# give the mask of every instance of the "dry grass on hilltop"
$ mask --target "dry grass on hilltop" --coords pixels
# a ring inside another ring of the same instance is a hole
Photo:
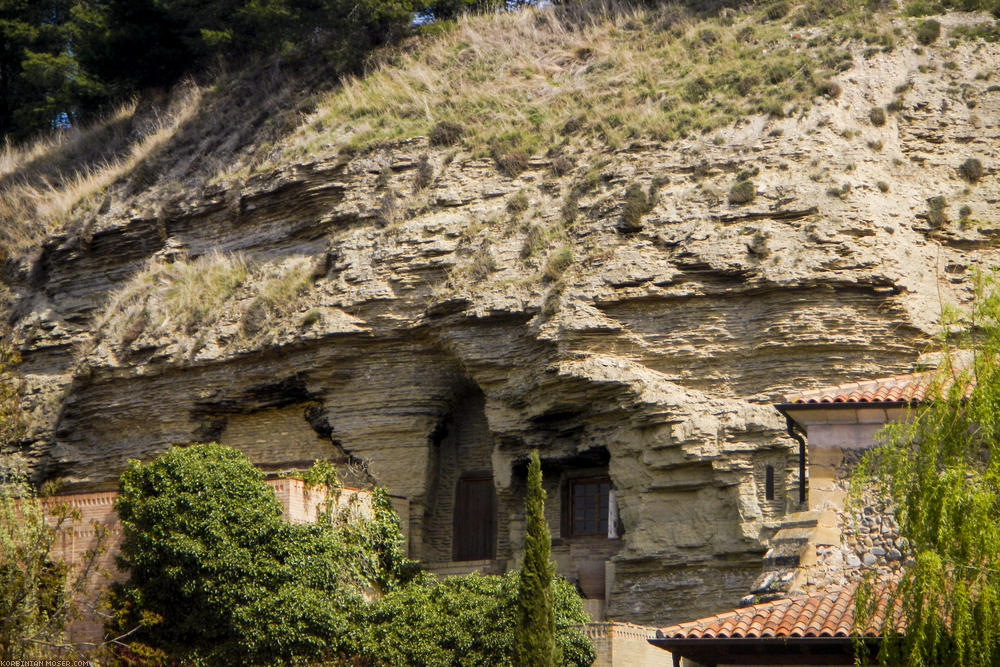
[[[459,142],[479,153],[532,155],[557,148],[577,137],[588,137],[613,147],[632,139],[667,140],[716,128],[754,113],[784,115],[803,111],[816,95],[836,96],[838,89],[830,78],[852,65],[852,38],[878,49],[891,48],[897,39],[883,14],[866,11],[859,2],[789,4],[782,2],[741,11],[727,9],[704,18],[675,4],[652,9],[573,5],[573,9],[549,8],[462,18],[452,29],[424,41],[406,53],[397,53],[375,71],[349,80],[323,100],[315,113],[291,138],[285,155],[292,158],[422,135],[440,143]],[[795,24],[809,24],[808,38]]]
[[[125,104],[99,123],[45,137],[23,147],[5,144],[0,152],[0,246],[4,255],[30,246],[42,235],[61,227],[78,203],[103,191],[122,176],[131,172],[170,138],[179,126],[192,117],[200,101],[200,89],[192,85],[185,85],[166,110],[138,116],[136,102]]]

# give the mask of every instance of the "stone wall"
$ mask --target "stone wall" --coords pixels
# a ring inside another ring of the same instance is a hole
[[[431,442],[431,464],[428,470],[413,473],[426,475],[426,483],[429,489],[425,520],[425,530],[419,551],[412,553],[413,557],[431,562],[452,561],[453,549],[452,538],[457,485],[462,474],[478,472],[492,474],[492,439],[485,413],[485,397],[476,387],[469,386],[459,390],[450,412],[440,423]],[[499,512],[497,535],[503,535],[507,528],[503,512]],[[510,552],[505,542],[497,545],[497,557]]]
[[[594,644],[596,657],[592,667],[671,667],[673,663],[671,654],[650,644],[646,641],[655,636],[655,628],[625,623],[608,622],[586,624],[581,628]]]
[[[283,470],[308,467],[317,459],[331,460],[342,463],[347,459],[344,452],[332,443],[329,437],[323,438],[308,423],[306,413],[310,406],[293,405],[285,407],[266,409],[248,413],[237,413],[222,417],[222,430],[217,439],[219,444],[239,448],[251,458],[258,467],[267,470]]]

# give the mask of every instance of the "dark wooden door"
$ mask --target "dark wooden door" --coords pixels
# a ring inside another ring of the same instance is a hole
[[[453,535],[453,558],[457,561],[494,559],[496,551],[497,516],[497,500],[492,476],[484,474],[465,475],[459,479],[456,489]]]

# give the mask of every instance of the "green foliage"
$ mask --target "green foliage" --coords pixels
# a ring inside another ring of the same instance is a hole
[[[430,162],[427,154],[421,155],[416,164],[416,169],[413,183],[415,193],[428,187],[432,183],[434,175],[433,167]]]
[[[558,280],[569,266],[572,264],[573,258],[572,248],[566,244],[551,253],[547,259],[543,272],[543,280],[546,282],[554,282]]]
[[[880,107],[872,107],[869,111],[868,117],[873,126],[879,127],[884,126],[886,122],[886,114],[884,109]]]
[[[937,21],[933,19],[927,19],[920,22],[915,29],[915,35],[918,42],[923,45],[929,45],[935,42],[940,35],[941,28],[941,24]]]
[[[752,202],[757,193],[756,188],[753,182],[749,180],[742,180],[733,185],[728,194],[728,202],[733,205],[742,205]]]
[[[940,195],[932,197],[926,199],[928,209],[926,215],[929,223],[935,227],[939,227],[947,222],[947,201],[945,197]]]
[[[40,130],[49,128],[60,112],[65,112],[68,120],[76,114],[78,101],[98,92],[98,88],[90,78],[80,73],[70,50],[70,12],[76,0],[0,0],[0,117],[0,135],[20,139]]]
[[[514,665],[517,610],[520,575],[514,571],[502,577],[472,575],[440,581],[426,575],[414,578],[416,565],[405,558],[398,519],[384,490],[373,491],[371,517],[365,520],[351,503],[342,498],[335,466],[320,460],[303,476],[308,486],[326,486],[331,492],[318,522],[295,526],[283,520],[278,500],[246,457],[236,450],[211,444],[172,449],[148,465],[132,461],[122,477],[116,506],[125,528],[120,560],[130,579],[113,590],[114,630],[133,629],[128,648],[136,655],[157,663],[175,662],[198,665],[324,663],[372,665]],[[588,620],[574,587],[563,579],[549,580],[549,601],[555,615],[555,641],[568,665],[589,665],[595,656],[590,642],[575,626]]]
[[[885,639],[878,659],[885,665],[952,665],[963,667],[994,665],[1000,661],[1000,544],[1000,426],[1000,294],[995,275],[976,275],[976,303],[970,312],[942,318],[942,363],[927,395],[937,399],[911,411],[906,420],[887,426],[882,433],[885,444],[871,451],[860,464],[851,485],[856,498],[866,489],[883,497],[894,508],[900,534],[907,542],[912,563],[906,567],[885,608],[899,605],[906,628],[905,636],[897,636],[894,618],[887,618],[883,631]],[[856,616],[863,625],[876,613],[875,582],[868,580],[862,588]],[[971,361],[964,358],[957,350],[971,350]]]
[[[528,667],[551,667],[561,663],[561,653],[556,641],[556,632],[552,583],[555,573],[555,567],[551,560],[551,535],[544,511],[545,492],[543,488],[540,460],[537,450],[532,450],[529,462],[525,500],[525,519],[526,527],[523,565],[518,580],[516,614],[517,621],[514,630],[515,664]]]
[[[846,199],[851,190],[851,185],[848,183],[844,183],[839,187],[831,187],[826,192],[827,195],[833,197],[838,198],[842,200]]]
[[[440,121],[431,128],[429,135],[429,141],[432,146],[449,145],[457,143],[461,138],[465,131],[464,126],[460,123],[449,121]]]
[[[130,637],[132,650],[156,660],[173,659],[194,664],[278,664],[298,660],[330,660],[341,654],[354,655],[360,630],[352,620],[360,612],[364,590],[393,588],[402,564],[398,527],[384,494],[375,494],[373,520],[292,525],[282,519],[280,503],[244,454],[229,448],[208,444],[172,449],[147,465],[132,460],[121,479],[116,507],[125,529],[119,564],[129,572],[129,580],[113,589],[116,629],[142,628]]]
[[[76,123],[83,115],[106,108],[108,104],[152,87],[168,87],[185,74],[195,74],[220,61],[244,62],[249,58],[277,55],[287,58],[325,56],[346,72],[358,70],[371,50],[412,33],[415,13],[444,20],[463,12],[493,10],[501,4],[498,0],[224,0],[197,3],[190,0],[0,0],[0,135],[21,138],[50,129],[56,121]]]
[[[528,227],[520,253],[521,259],[526,259],[534,255],[544,247],[548,237],[548,235],[543,227],[537,224],[533,224]]]
[[[51,489],[44,489],[42,494],[29,482],[25,460],[17,455],[1,455],[0,460],[0,660],[29,660],[47,656],[46,644],[61,644],[64,627],[74,611],[73,595],[90,570],[85,567],[70,583],[65,564],[52,558],[51,549],[64,522],[78,516],[63,504],[44,507],[41,496]],[[6,446],[24,434],[24,422],[20,408],[21,384],[12,378],[10,370],[20,360],[6,345],[0,345],[0,445]]]
[[[960,176],[969,183],[976,183],[984,176],[984,169],[982,163],[976,158],[968,158],[959,165],[958,170]]]
[[[914,0],[905,5],[903,12],[904,16],[919,17],[943,13],[944,9],[940,4],[926,0]]]
[[[62,634],[71,610],[65,563],[53,561],[50,552],[61,526],[71,515],[66,507],[54,507],[47,513],[35,490],[27,483],[23,462],[12,456],[0,457],[0,660],[27,660],[46,656],[45,643],[62,643]]]
[[[986,42],[995,43],[1000,41],[1000,25],[996,22],[989,23],[985,22],[974,25],[963,25],[957,26],[950,31],[952,37],[971,41],[982,40]]]
[[[627,233],[633,233],[642,230],[642,218],[653,209],[654,197],[646,193],[638,183],[633,183],[626,191],[624,198],[620,223],[618,227],[619,231]]]
[[[765,10],[765,15],[768,20],[775,21],[784,17],[789,13],[789,4],[783,0],[780,0],[768,6]]]
[[[510,213],[515,214],[520,213],[528,209],[530,205],[530,201],[526,191],[520,190],[508,199],[506,205],[506,210]]]
[[[525,665],[515,654],[515,621],[517,617],[517,595],[520,576],[516,570],[501,577],[474,574],[438,580],[425,574],[413,582],[376,600],[368,610],[364,622],[370,629],[364,640],[361,657],[374,667],[441,665],[461,666],[490,665],[509,667]],[[575,587],[558,576],[553,582],[553,604],[555,620],[555,642],[561,652],[563,665],[587,666],[593,662],[594,652],[590,641],[575,626],[588,621]]]

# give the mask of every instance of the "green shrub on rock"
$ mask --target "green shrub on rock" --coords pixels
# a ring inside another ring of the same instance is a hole
[[[939,227],[947,222],[947,214],[946,212],[947,202],[944,196],[939,196],[927,198],[928,211],[926,215],[929,223],[935,227]]]
[[[977,183],[984,176],[984,169],[982,163],[976,158],[968,158],[958,167],[959,175],[965,180],[970,183]]]
[[[940,35],[941,29],[941,24],[937,21],[933,19],[928,19],[920,22],[916,27],[915,34],[917,41],[921,44],[926,46],[935,42]]]
[[[757,193],[756,188],[753,182],[749,180],[744,180],[733,185],[728,194],[728,202],[733,205],[742,205],[752,202]]]

